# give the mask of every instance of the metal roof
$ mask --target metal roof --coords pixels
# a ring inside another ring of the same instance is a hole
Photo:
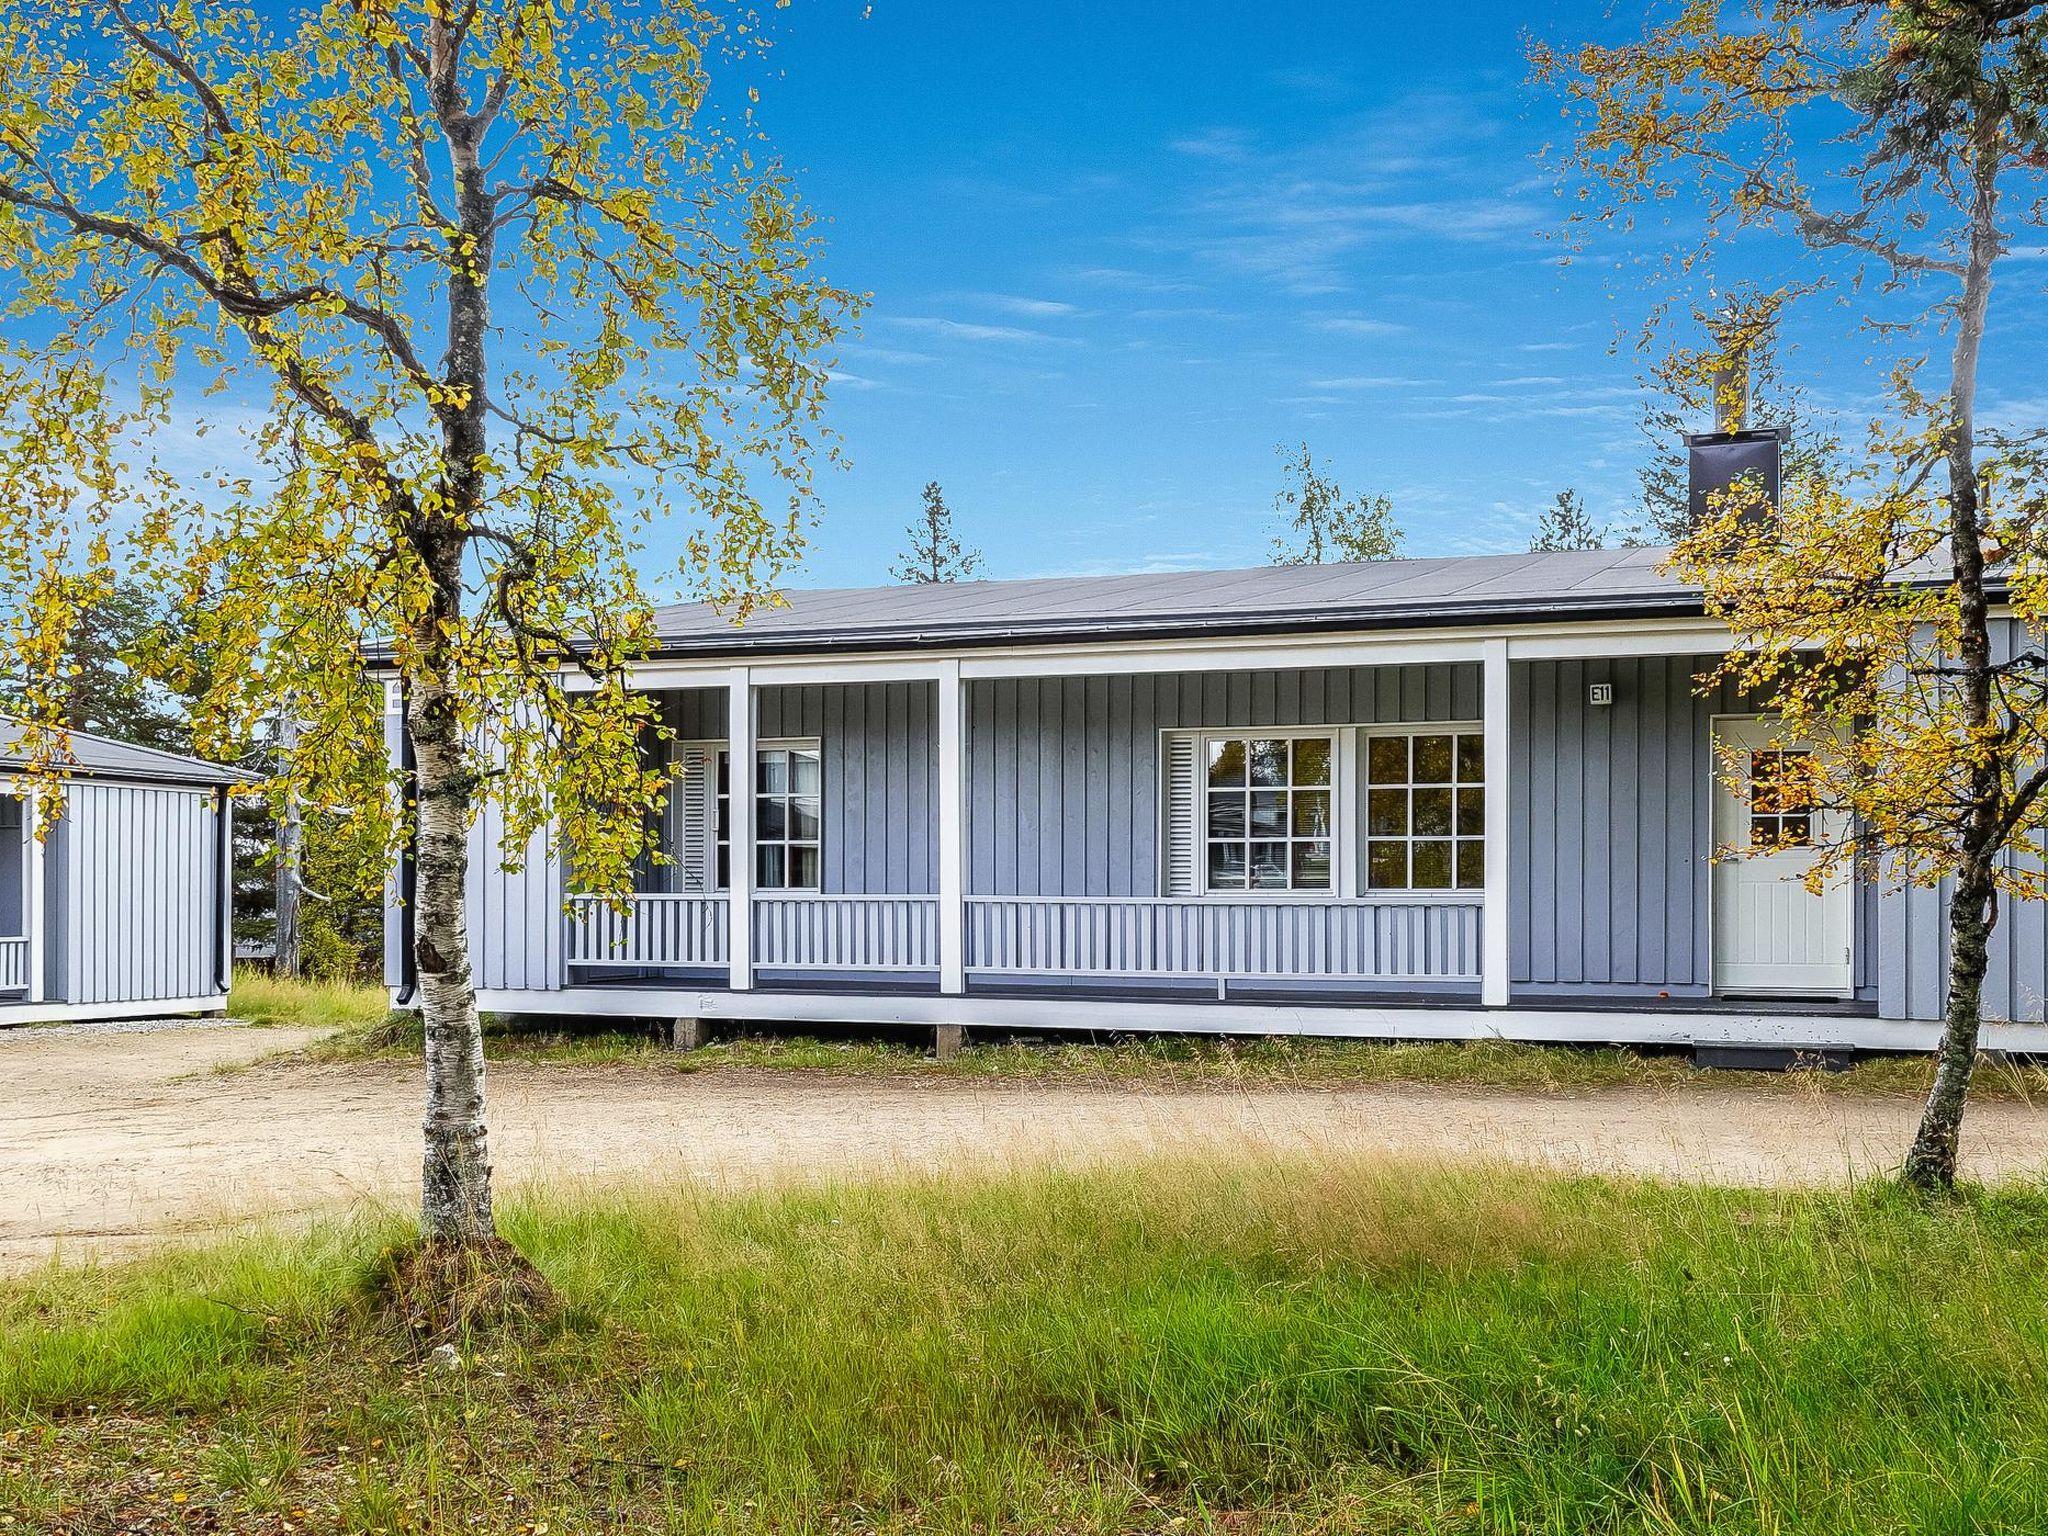
[[[62,773],[71,777],[155,783],[172,783],[217,786],[253,781],[255,776],[239,769],[78,731],[69,732],[71,762],[63,764]],[[20,748],[21,731],[16,722],[0,718],[0,770],[19,769],[26,764]]]
[[[1582,618],[1698,615],[1702,610],[1700,591],[1661,572],[1668,548],[1630,548],[1164,573],[787,591],[780,606],[762,608],[738,626],[704,602],[663,606],[654,615],[662,655],[679,656],[740,652],[1042,643],[1216,634],[1414,627]]]

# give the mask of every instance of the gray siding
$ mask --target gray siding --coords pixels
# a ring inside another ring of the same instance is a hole
[[[1751,711],[1756,705],[1723,684],[1700,693],[1710,658],[1657,657],[1517,663],[1511,675],[1510,981],[1521,994],[1708,996],[1711,991],[1710,863],[1715,765],[1711,746],[1713,716]],[[1866,885],[1858,894],[1855,918],[1856,991],[1861,1000],[1875,1000],[1875,891]],[[1598,681],[1614,685],[1613,705],[1588,705],[1588,688]]]
[[[1882,881],[1874,897],[1876,984],[1880,1012],[1883,1016],[1934,1019],[1942,1016],[1947,996],[1947,910],[1953,883],[1945,880],[1937,887],[1905,886],[1893,879]],[[2004,901],[1992,937],[1983,1006],[1987,1017],[2033,1022],[2048,1018],[2048,903]],[[2024,642],[2023,625],[2007,620],[1995,635],[1994,658],[2007,661]],[[2041,868],[2035,857],[2030,868]]]
[[[24,807],[20,798],[12,795],[0,796],[0,937],[19,937],[25,933],[22,925],[26,910],[24,902]]]
[[[1510,691],[1510,981],[1523,990],[1603,992],[1634,990],[1703,996],[1711,984],[1708,917],[1712,800],[1711,718],[1740,706],[1731,696],[1699,697],[1694,680],[1707,663],[1692,657],[1520,663],[1513,667]],[[1593,682],[1613,683],[1615,703],[1605,707],[1586,703]]]
[[[814,738],[820,742],[822,790],[821,883],[826,894],[903,895],[932,893],[937,885],[935,776],[936,770],[935,688],[929,683],[895,682],[764,688],[757,692],[756,729],[759,739]],[[726,700],[722,691],[698,689],[669,693],[664,720],[676,739],[719,742],[726,738]]]
[[[1158,891],[1159,732],[1174,729],[1339,725],[1476,719],[1480,711],[1479,668],[1469,663],[1422,666],[1004,680],[974,684],[968,693],[968,893],[978,895],[1148,896]]]
[[[217,996],[218,827],[211,791],[73,782],[67,787],[61,837],[45,853],[63,867],[53,907],[62,912],[63,945],[55,963],[53,999],[82,1004],[180,999]]]

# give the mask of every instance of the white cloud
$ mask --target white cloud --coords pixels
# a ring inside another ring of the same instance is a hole
[[[982,292],[964,295],[972,301],[1005,312],[1029,317],[1047,318],[1079,315],[1083,312],[1076,305],[1061,301],[1011,294]]]
[[[1069,341],[1043,331],[1011,326],[982,324],[930,316],[892,316],[890,323],[902,328],[964,341],[1038,344]]]
[[[1316,329],[1340,335],[1381,336],[1407,333],[1411,328],[1404,324],[1362,315],[1333,315],[1314,318],[1311,322]]]

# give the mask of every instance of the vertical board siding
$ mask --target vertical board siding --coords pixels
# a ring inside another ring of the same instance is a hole
[[[757,690],[757,729],[760,739],[815,738],[820,742],[822,787],[821,879],[826,894],[897,895],[930,893],[937,887],[936,810],[936,737],[934,686],[926,681],[769,687]],[[677,740],[721,742],[726,738],[726,699],[720,689],[673,690],[664,695],[664,721]]]
[[[18,795],[0,795],[0,938],[26,936],[25,861],[28,832],[24,824],[24,802]]]
[[[64,943],[56,997],[79,1004],[156,1001],[218,995],[217,911],[219,845],[215,803],[211,791],[75,781],[67,786],[62,838],[51,851],[65,863],[62,882]]]
[[[1743,702],[1721,687],[1702,697],[1696,681],[1712,663],[1697,657],[1516,662],[1511,681],[1511,979],[1516,985],[1577,989],[1705,990],[1711,983],[1709,927],[1713,715],[1741,711]],[[1590,684],[1612,683],[1615,703],[1597,707],[1587,702]]]
[[[1297,669],[1235,673],[1155,674],[977,681],[969,689],[969,892],[974,895],[1136,897],[1159,893],[1160,732],[1168,730],[1360,725],[1477,718],[1480,682],[1477,664],[1447,663],[1385,668]]]
[[[1943,1015],[1947,997],[1948,909],[1954,882],[1945,879],[1937,886],[1901,886],[1897,870],[1881,870],[1870,903],[1876,933],[1874,978],[1880,1015],[1938,1021]],[[2048,1014],[2048,902],[2003,900],[1992,937],[1982,1007],[1986,1018],[2041,1023]],[[1994,628],[1994,660],[2006,660],[2027,644],[2020,620],[2005,620]],[[2039,870],[2038,856],[2015,855],[2019,867]]]

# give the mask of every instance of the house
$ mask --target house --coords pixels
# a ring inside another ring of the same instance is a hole
[[[1834,833],[1805,807],[1730,791],[1715,767],[1717,743],[1748,756],[1760,783],[1782,777],[1782,747],[1753,701],[1702,683],[1732,638],[1650,548],[834,591],[801,591],[738,628],[702,605],[661,610],[659,651],[636,666],[635,682],[658,696],[681,776],[662,816],[670,862],[649,868],[625,912],[573,892],[551,839],[537,835],[518,874],[503,870],[491,814],[476,828],[469,910],[483,1007],[512,1013],[1020,1027],[1881,1048],[1926,1048],[1937,1034],[1946,976],[1942,893],[1888,890],[1866,875],[1807,891],[1808,838]],[[2000,922],[1986,997],[1994,1047],[2048,1049],[2048,908],[2012,903]],[[1765,857],[1712,859],[1755,826],[1784,845]],[[386,955],[393,987],[409,989],[400,901]],[[388,690],[387,736],[401,750],[396,686]]]
[[[247,775],[206,762],[74,731],[63,773],[63,812],[44,839],[35,836],[37,790],[26,781],[18,731],[0,722],[0,1024],[223,1012],[230,980],[231,818],[229,788]]]

